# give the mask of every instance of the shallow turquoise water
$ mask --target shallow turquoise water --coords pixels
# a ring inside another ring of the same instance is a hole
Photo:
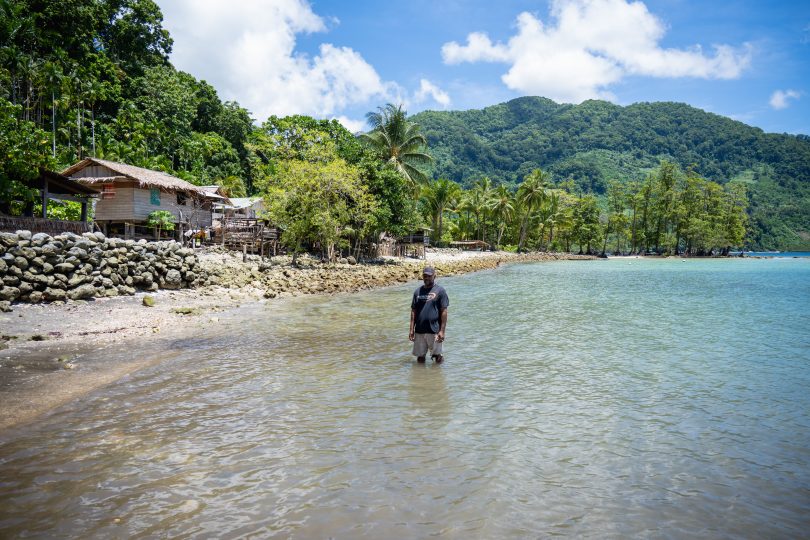
[[[58,411],[35,424],[0,435],[0,536],[74,537],[399,538],[656,537],[796,538],[807,535],[810,525],[810,259],[677,260],[613,259],[506,266],[494,271],[441,279],[451,298],[446,364],[417,366],[408,355],[407,326],[411,285],[331,298],[305,298],[242,309],[226,317],[223,324],[158,349],[146,346],[136,354],[166,356],[166,361]]]

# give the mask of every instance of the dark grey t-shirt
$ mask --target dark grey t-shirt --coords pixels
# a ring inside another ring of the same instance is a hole
[[[434,284],[430,289],[421,286],[414,291],[411,308],[416,311],[415,326],[415,333],[428,334],[435,334],[439,332],[440,328],[439,314],[441,309],[446,309],[449,305],[449,299],[446,292],[441,286]]]

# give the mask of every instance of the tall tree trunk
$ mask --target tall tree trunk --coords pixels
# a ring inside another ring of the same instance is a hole
[[[78,160],[82,160],[81,130],[80,111],[80,107],[77,106],[77,156]]]
[[[55,97],[55,93],[52,89],[52,156],[56,158],[56,118]]]
[[[519,239],[518,246],[518,252],[522,252],[527,232],[528,225],[528,221],[529,213],[527,212],[522,221],[521,224]]]
[[[96,156],[95,133],[94,109],[91,106],[91,122],[92,142],[92,157],[95,158]]]
[[[603,245],[603,248],[601,254],[603,256],[607,255],[606,254],[606,248],[610,231],[610,218],[608,218]]]

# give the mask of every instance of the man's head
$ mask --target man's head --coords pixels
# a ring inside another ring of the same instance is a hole
[[[425,286],[431,287],[435,279],[435,268],[427,266],[423,269],[422,276]]]

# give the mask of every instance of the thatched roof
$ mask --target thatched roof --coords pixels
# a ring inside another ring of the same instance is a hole
[[[100,193],[96,190],[85,186],[65,176],[49,170],[40,169],[40,175],[36,178],[22,181],[22,183],[34,189],[43,190],[47,183],[48,193],[54,195],[87,196],[96,196]]]
[[[89,166],[98,165],[105,167],[116,173],[116,176],[96,177],[74,177],[73,179],[85,184],[106,183],[124,180],[134,181],[141,187],[159,188],[174,191],[183,191],[202,195],[206,194],[203,189],[190,183],[165,173],[121,163],[94,158],[87,158],[62,171],[62,175],[71,177],[81,170]]]

